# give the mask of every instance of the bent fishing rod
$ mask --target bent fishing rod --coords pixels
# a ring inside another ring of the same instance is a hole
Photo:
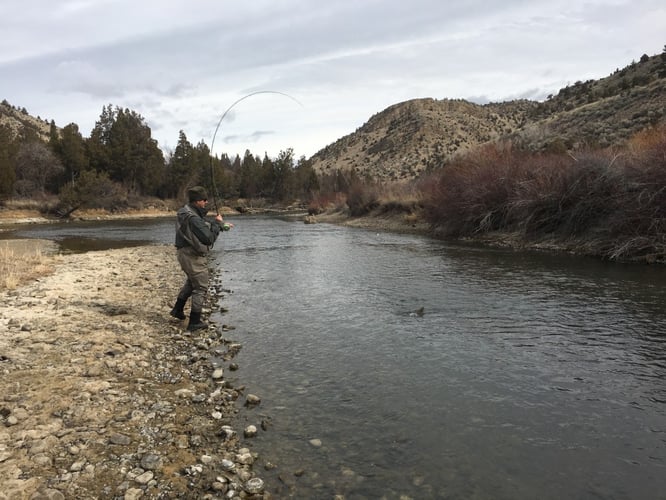
[[[213,201],[216,213],[220,214],[217,203],[218,194],[215,179],[213,161],[213,150],[216,137],[222,123],[227,114],[238,104],[242,101],[258,94],[277,94],[291,99],[302,107],[302,104],[295,98],[285,93],[279,91],[265,90],[261,90],[252,92],[238,99],[229,106],[222,114],[218,122],[213,135],[209,154],[210,162],[210,170],[212,189]]]

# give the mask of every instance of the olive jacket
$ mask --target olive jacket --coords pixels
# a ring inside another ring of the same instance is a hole
[[[207,255],[213,246],[219,234],[224,228],[215,221],[210,221],[205,218],[207,210],[197,208],[189,203],[178,210],[177,214],[175,246],[179,249],[187,246],[192,247],[197,254],[201,256]]]

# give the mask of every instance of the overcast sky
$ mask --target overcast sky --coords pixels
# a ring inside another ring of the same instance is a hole
[[[576,81],[603,77],[645,55],[661,54],[666,41],[666,2],[659,0],[266,0],[0,0],[0,98],[62,127],[74,121],[86,138],[106,105],[128,108],[142,114],[164,153],[174,149],[181,129],[193,144],[203,141],[210,146],[217,124],[224,112],[241,98],[221,123],[214,144],[214,153],[241,154],[248,148],[253,154],[274,156],[291,146],[296,156],[308,156],[361,126],[374,114],[395,103],[421,97],[466,99],[478,103],[524,98],[539,100]],[[242,100],[248,93],[267,90],[289,95],[261,93]]]

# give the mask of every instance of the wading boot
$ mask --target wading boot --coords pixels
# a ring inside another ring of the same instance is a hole
[[[170,312],[170,315],[180,320],[184,320],[186,317],[184,313],[184,308],[186,301],[186,300],[181,299],[177,299],[176,303]]]
[[[201,321],[201,312],[197,312],[191,311],[190,314],[190,319],[187,328],[188,331],[195,331],[208,328],[207,324]]]

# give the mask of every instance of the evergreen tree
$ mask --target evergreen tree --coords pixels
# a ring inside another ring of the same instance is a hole
[[[163,171],[164,160],[156,142],[151,136],[151,131],[139,114],[128,109],[123,110],[119,108],[116,111],[116,117],[110,131],[108,147],[111,162],[109,172],[110,178],[126,187],[131,193],[154,194],[158,191],[158,187]]]
[[[71,123],[63,128],[58,146],[57,153],[63,165],[64,169],[63,181],[61,185],[67,182],[74,182],[79,177],[81,173],[89,168],[89,161],[85,141],[80,132],[77,124]]]
[[[304,199],[309,197],[313,193],[320,190],[318,178],[312,166],[312,162],[303,156],[301,156],[297,163],[294,171],[295,175],[295,185],[296,195]]]
[[[164,191],[168,197],[184,198],[187,188],[195,183],[197,173],[194,167],[194,148],[188,140],[184,131],[180,129],[179,134],[179,140],[167,166],[167,173],[168,185]]]
[[[112,181],[120,183],[130,192],[144,194],[157,194],[164,174],[164,158],[156,142],[151,136],[151,131],[139,114],[128,109],[114,108],[109,105],[103,109],[99,120],[94,127],[88,142],[88,153],[91,167],[100,172],[106,172]]]
[[[254,157],[247,149],[241,163],[241,166],[239,174],[238,186],[239,196],[243,198],[253,198],[258,196],[260,192],[260,187],[261,161],[259,157]]]
[[[194,182],[206,186],[209,190],[212,186],[211,173],[211,161],[210,150],[204,141],[200,141],[193,149],[193,157],[192,161],[194,170],[196,174]],[[217,180],[217,175],[215,180]]]
[[[8,197],[13,193],[15,180],[15,171],[13,161],[12,162],[13,151],[15,147],[13,143],[13,134],[9,127],[0,124],[0,197]]]
[[[285,151],[280,151],[278,156],[272,163],[272,198],[276,200],[284,201],[294,197],[294,170],[293,149],[289,148]]]
[[[53,119],[50,123],[49,137],[49,141],[48,143],[52,151],[57,154],[60,138],[58,130]]]
[[[215,175],[215,186],[217,189],[216,195],[223,198],[226,197],[228,198],[233,196],[238,197],[238,179],[241,166],[241,159],[237,154],[232,163],[230,159],[225,153],[220,159],[218,167],[214,169]]]
[[[661,63],[659,64],[658,69],[658,76],[661,78],[666,77],[666,45],[665,45],[661,55],[660,56]]]
[[[115,115],[111,103],[103,108],[99,119],[96,123],[87,142],[87,154],[91,168],[99,172],[109,172],[111,163],[109,146],[111,129],[115,120]]]
[[[273,166],[273,162],[265,152],[259,172],[259,196],[264,197],[272,198],[274,194],[274,186],[275,184]]]

